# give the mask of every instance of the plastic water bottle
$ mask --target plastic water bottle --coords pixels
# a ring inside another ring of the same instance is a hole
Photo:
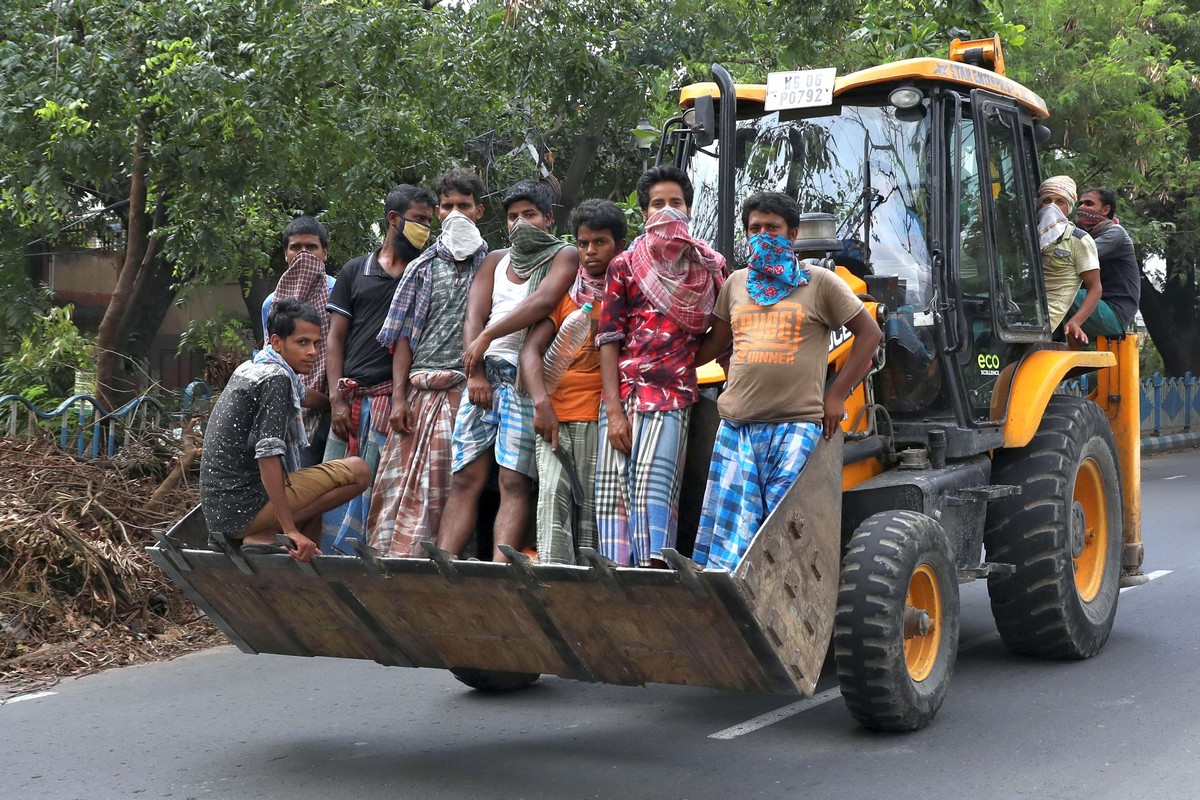
[[[588,302],[568,315],[564,320],[551,344],[545,353],[543,363],[545,384],[547,393],[553,393],[578,353],[582,348],[591,332],[591,313],[593,304]]]

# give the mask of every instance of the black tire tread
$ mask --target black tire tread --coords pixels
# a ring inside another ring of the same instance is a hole
[[[925,726],[934,718],[944,698],[956,657],[958,630],[958,595],[950,547],[940,526],[929,517],[909,510],[878,513],[861,524],[849,542],[843,559],[833,640],[835,662],[843,699],[854,718],[866,728],[881,731],[911,731]],[[920,563],[940,564],[944,627],[949,625],[949,640],[942,643],[937,666],[928,686],[918,691],[906,671],[903,649],[903,610],[910,576]]]
[[[1026,448],[997,451],[994,461],[992,482],[1022,486],[1022,493],[997,500],[989,506],[985,542],[988,561],[1015,564],[1012,575],[989,575],[988,587],[993,613],[1002,640],[1015,653],[1053,659],[1079,659],[1091,657],[1102,648],[1110,632],[1116,605],[1116,583],[1119,579],[1121,525],[1119,484],[1112,487],[1116,494],[1116,528],[1110,527],[1110,537],[1117,539],[1110,550],[1107,580],[1097,599],[1111,600],[1111,610],[1100,608],[1098,624],[1084,619],[1068,557],[1071,500],[1070,491],[1087,442],[1099,436],[1117,465],[1116,444],[1103,410],[1089,400],[1068,396],[1054,396],[1046,408],[1040,428]]]
[[[454,677],[462,683],[478,691],[485,693],[503,693],[519,690],[530,686],[540,678],[539,673],[508,672],[504,671],[458,668],[450,670]]]

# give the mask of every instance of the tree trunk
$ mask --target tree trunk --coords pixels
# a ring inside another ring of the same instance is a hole
[[[134,297],[134,290],[147,252],[150,223],[146,213],[147,190],[148,148],[147,135],[148,119],[143,115],[135,127],[129,197],[126,253],[117,277],[116,285],[98,330],[96,352],[96,396],[101,406],[110,411],[115,409],[114,401],[118,394],[114,379],[120,346],[119,333],[121,322]]]
[[[239,279],[249,318],[251,328],[258,343],[264,342],[264,332],[262,328],[261,312],[264,301],[269,294],[274,291],[279,276],[265,275],[256,273],[249,276],[242,275]]]
[[[130,300],[119,322],[117,337],[118,351],[135,359],[142,358],[149,352],[150,346],[146,341],[152,342],[174,297],[172,268],[161,259],[162,242],[161,238],[150,238],[147,244]],[[166,222],[166,198],[160,196],[148,234],[161,228]]]
[[[569,231],[569,223],[570,215],[578,201],[581,190],[600,147],[605,128],[610,117],[610,110],[601,106],[594,106],[590,112],[570,165],[561,185],[561,199],[556,218],[556,229],[561,234]]]
[[[176,296],[175,280],[172,267],[160,256],[144,269],[135,292],[134,300],[127,312],[126,319],[122,326],[120,349],[132,361],[139,364],[147,364],[151,379],[160,380],[162,376],[154,374],[154,364],[150,362],[159,330]]]
[[[1190,292],[1177,263],[1168,263],[1168,281],[1164,291],[1158,291],[1144,274],[1141,280],[1140,309],[1149,334],[1163,359],[1164,371],[1170,376],[1182,376],[1187,372],[1200,375],[1200,321],[1197,317],[1197,298]]]

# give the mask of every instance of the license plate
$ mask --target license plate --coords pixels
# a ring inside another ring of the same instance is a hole
[[[769,111],[827,106],[832,104],[836,72],[835,68],[768,73],[764,110]]]

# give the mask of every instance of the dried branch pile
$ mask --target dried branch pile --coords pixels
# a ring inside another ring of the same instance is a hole
[[[0,439],[0,693],[27,690],[50,684],[64,676],[83,674],[111,666],[168,658],[221,641],[222,637],[160,572],[144,551],[153,529],[165,529],[198,501],[192,468],[200,448],[189,434],[183,445],[162,434],[148,435],[123,447],[114,461],[82,461],[63,453],[49,442]]]

